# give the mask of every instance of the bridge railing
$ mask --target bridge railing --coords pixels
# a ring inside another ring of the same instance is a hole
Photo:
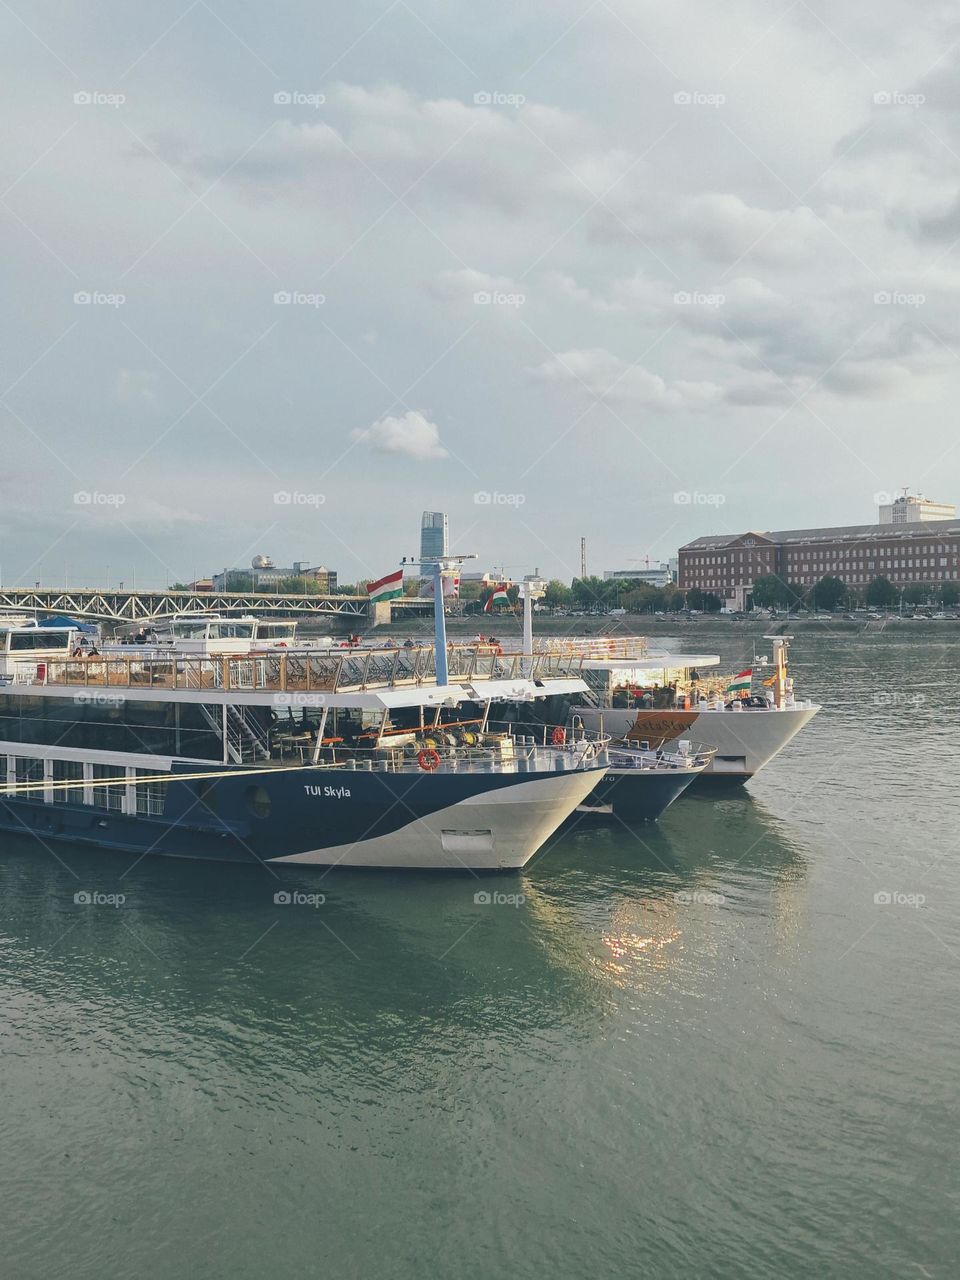
[[[432,684],[437,680],[433,647],[415,647],[408,649],[359,649],[320,652],[294,649],[233,657],[203,657],[186,655],[71,658],[36,664],[33,682],[76,690],[154,689],[292,693],[358,692]],[[568,656],[549,654],[534,655],[504,654],[495,647],[484,645],[448,646],[449,683],[470,683],[493,680],[560,678],[579,674]],[[29,667],[19,677],[29,679]]]

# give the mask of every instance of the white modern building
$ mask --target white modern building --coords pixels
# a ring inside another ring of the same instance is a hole
[[[884,525],[899,525],[933,521],[956,519],[956,508],[954,504],[940,503],[928,499],[921,495],[910,494],[905,489],[903,493],[888,504],[879,504],[879,524]]]
[[[604,580],[630,580],[647,584],[656,587],[662,587],[670,585],[674,580],[674,574],[669,563],[662,562],[658,565],[648,565],[631,569],[609,570],[603,573]]]

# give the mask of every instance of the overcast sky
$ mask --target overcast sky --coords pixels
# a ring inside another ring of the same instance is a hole
[[[960,498],[958,254],[960,250],[960,26],[956,4],[732,0],[727,3],[563,0],[481,5],[439,0],[256,4],[201,0],[142,5],[11,0],[0,7],[3,117],[0,571],[4,585],[117,583],[157,585],[248,562],[256,552],[334,566],[344,581],[383,575],[416,549],[421,509],[449,511],[453,546],[512,573],[578,574],[583,534],[591,573],[669,556],[697,534],[871,522],[877,495],[908,485],[944,502]]]

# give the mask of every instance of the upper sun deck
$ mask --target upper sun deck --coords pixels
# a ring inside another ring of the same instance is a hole
[[[504,654],[492,645],[448,645],[448,685],[437,686],[434,647],[318,651],[291,649],[227,656],[139,653],[56,659],[19,664],[8,685],[0,686],[0,694],[35,692],[50,695],[108,692],[154,700],[264,703],[282,696],[331,705],[415,705],[453,698],[459,700],[536,696],[583,689],[578,660],[562,654]]]

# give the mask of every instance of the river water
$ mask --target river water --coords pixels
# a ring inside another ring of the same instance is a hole
[[[826,709],[747,790],[691,793],[639,836],[590,820],[559,836],[523,874],[483,879],[484,904],[472,877],[268,871],[144,860],[129,872],[127,860],[6,839],[0,847],[0,991],[3,1103],[0,1113],[0,1268],[12,1280],[208,1277],[570,1277],[952,1277],[960,1270],[958,1103],[960,944],[958,643],[910,636],[901,632],[797,640],[792,656],[798,691]],[[696,647],[750,659],[750,642],[702,629]],[[323,905],[273,903],[277,890],[325,895]],[[77,905],[77,892],[125,895],[123,905]]]

